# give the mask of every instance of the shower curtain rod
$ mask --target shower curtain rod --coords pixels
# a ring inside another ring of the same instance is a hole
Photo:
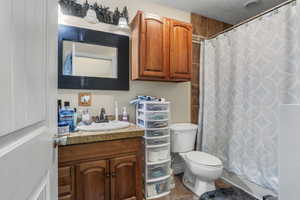
[[[212,36],[205,39],[206,40],[214,39],[215,38],[222,34],[223,34],[232,30],[236,28],[249,22],[254,20],[267,14],[275,10],[279,9],[279,8],[294,2],[298,0],[289,0],[276,6],[257,15],[252,17],[237,24],[227,29],[226,29],[223,31]]]

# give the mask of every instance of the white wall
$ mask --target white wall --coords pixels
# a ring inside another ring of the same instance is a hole
[[[175,83],[135,81],[130,81],[130,91],[104,91],[102,90],[92,91],[92,107],[90,108],[94,114],[99,114],[101,106],[105,108],[108,114],[114,114],[114,101],[118,101],[120,107],[126,106],[129,110],[128,111],[132,120],[133,120],[135,111],[133,106],[129,105],[129,101],[135,98],[136,95],[148,95],[161,97],[165,98],[171,102],[171,118],[172,122],[190,122],[190,115],[191,111],[190,104],[191,99],[190,82],[182,83]],[[138,10],[146,11],[163,16],[168,17],[187,22],[190,22],[190,13],[167,7],[141,0],[102,0],[97,2],[99,2],[106,6],[108,6],[112,9],[118,7],[122,10],[124,6],[128,6],[129,16],[131,20],[133,18]],[[73,25],[98,30],[106,31],[112,27],[101,24],[89,24],[80,18],[67,16],[63,16],[64,19],[60,18],[60,23],[68,25]],[[59,90],[59,99],[71,102],[71,106],[78,106],[78,93],[87,91],[71,90]]]

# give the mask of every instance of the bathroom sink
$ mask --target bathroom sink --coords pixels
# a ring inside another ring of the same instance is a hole
[[[87,131],[91,132],[96,131],[104,131],[120,129],[126,128],[130,126],[130,124],[129,122],[117,121],[109,121],[111,122],[101,123],[93,123],[90,125],[86,125],[78,126],[78,130],[81,131]]]

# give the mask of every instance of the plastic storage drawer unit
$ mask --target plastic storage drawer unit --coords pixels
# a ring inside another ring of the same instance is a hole
[[[147,161],[148,163],[159,162],[165,161],[170,159],[170,149],[169,144],[168,146],[160,147],[151,148],[147,148]]]
[[[157,138],[147,138],[146,140],[146,144],[150,146],[156,145],[160,145],[167,144],[171,141],[169,141],[170,137],[168,136],[163,136],[165,137]]]
[[[145,200],[148,200],[162,197],[170,193],[170,185],[169,181],[171,176],[170,174],[171,172],[170,167],[171,163],[170,146],[170,137],[169,120],[170,102],[150,101],[142,101],[137,104],[136,109],[136,124],[141,127],[145,129],[145,137],[144,135],[145,143],[145,157],[144,180],[144,194]]]
[[[166,136],[169,135],[169,128],[161,128],[163,129],[158,129],[146,130],[145,133],[146,131],[146,136],[147,138],[156,137]]]
[[[145,128],[163,128],[168,126],[168,122],[167,120],[165,121],[148,121],[140,120],[139,118],[138,123],[138,124]]]
[[[171,175],[170,174],[170,162],[168,162],[166,163],[154,165],[149,165],[148,168],[148,179],[157,179]]]
[[[144,104],[142,103],[143,104],[139,104],[138,109],[149,111],[168,111],[169,105],[168,103],[158,103],[160,102],[154,103],[150,103],[148,102]]]
[[[153,120],[151,121],[155,120],[153,121],[158,120],[168,120],[169,116],[168,117],[168,112],[151,112],[153,111],[145,112],[139,111],[139,118],[143,119],[144,120]]]
[[[168,179],[164,180],[151,183],[148,183],[147,186],[147,197],[149,198],[154,197],[152,198],[157,197],[161,195],[170,191],[170,180]]]

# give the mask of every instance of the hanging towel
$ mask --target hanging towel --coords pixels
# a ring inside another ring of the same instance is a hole
[[[70,54],[68,55],[67,55],[64,63],[63,70],[63,75],[68,76],[72,76],[73,72],[72,65],[72,55]]]

